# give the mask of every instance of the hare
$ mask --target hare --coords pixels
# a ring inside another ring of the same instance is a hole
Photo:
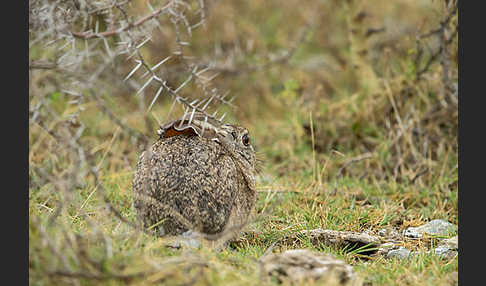
[[[190,230],[209,235],[220,235],[226,230],[238,230],[246,224],[256,201],[255,178],[255,151],[251,144],[248,130],[242,127],[229,124],[224,124],[217,120],[196,112],[187,119],[183,118],[169,122],[158,130],[159,138],[149,149],[139,156],[133,181],[134,206],[138,217],[147,228],[154,229],[159,236],[183,234]]]

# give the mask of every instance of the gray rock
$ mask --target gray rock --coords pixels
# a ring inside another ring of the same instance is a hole
[[[261,259],[263,273],[268,276],[272,276],[277,278],[281,282],[302,283],[306,281],[318,281],[324,285],[346,285],[353,286],[362,284],[353,271],[352,267],[343,261],[336,258],[331,255],[305,249],[296,249],[294,250],[288,250],[279,254],[269,254]]]
[[[431,221],[424,225],[417,227],[410,227],[404,231],[404,236],[412,238],[422,238],[423,234],[432,235],[447,235],[453,232],[457,231],[457,226],[444,220],[437,219]]]
[[[399,247],[399,245],[397,243],[393,242],[387,242],[385,243],[384,243],[379,246],[376,254],[382,256],[386,257],[388,253],[392,250],[400,248]]]
[[[445,245],[441,245],[432,250],[432,254],[433,253],[445,259],[450,259],[455,257],[458,253],[458,251],[450,248],[449,246]]]
[[[442,240],[436,248],[432,250],[433,253],[442,257],[442,258],[449,259],[454,258],[458,253],[458,237],[457,235],[451,238]]]
[[[380,236],[386,236],[387,232],[387,230],[385,229],[380,229],[377,234]]]
[[[445,245],[449,247],[450,249],[454,250],[458,250],[458,237],[457,235],[451,238],[442,240],[439,245]]]
[[[173,237],[173,240],[169,242],[166,246],[170,248],[177,248],[175,249],[184,248],[199,248],[201,245],[201,240],[202,238],[200,234],[196,232],[189,230],[178,236]]]
[[[377,234],[381,237],[383,237],[389,239],[396,239],[400,238],[401,235],[400,234],[396,229],[390,227],[388,228],[384,228],[379,230]]]
[[[414,254],[411,251],[404,247],[400,247],[397,249],[393,249],[387,252],[386,257],[387,258],[405,259],[410,257]]]

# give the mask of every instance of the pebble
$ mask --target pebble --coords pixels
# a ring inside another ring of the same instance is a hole
[[[387,252],[386,256],[388,258],[405,259],[411,257],[413,254],[410,250],[404,247],[400,247],[397,249],[393,249]]]
[[[457,231],[457,226],[444,220],[437,219],[429,222],[421,226],[417,227],[411,227],[407,228],[404,232],[404,236],[412,238],[421,238],[423,235],[423,233],[430,235],[447,235],[453,232]]]

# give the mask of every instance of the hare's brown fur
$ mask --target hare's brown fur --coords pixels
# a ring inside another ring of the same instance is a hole
[[[255,157],[252,147],[241,143],[241,134],[247,130],[230,124],[214,127],[222,133],[204,136],[194,133],[182,132],[178,135],[167,137],[162,137],[147,151],[143,152],[138,161],[133,183],[134,203],[138,218],[142,220],[146,228],[156,224],[155,228],[160,236],[166,234],[177,235],[189,230],[193,230],[207,234],[218,234],[234,226],[242,226],[246,223],[255,202],[256,197],[254,177]]]

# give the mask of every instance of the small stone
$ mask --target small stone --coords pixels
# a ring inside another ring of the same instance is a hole
[[[453,232],[457,231],[457,226],[444,220],[437,219],[429,222],[421,226],[417,227],[410,227],[403,232],[406,237],[417,238],[421,238],[424,233],[430,235],[447,235]]]
[[[376,254],[381,256],[385,256],[386,257],[389,252],[394,249],[396,249],[399,247],[396,243],[392,242],[386,242],[388,243],[384,243],[379,246]]]
[[[301,283],[305,281],[314,281],[318,280],[326,285],[361,285],[361,283],[353,271],[352,267],[343,261],[336,258],[331,255],[305,249],[297,249],[293,250],[288,250],[279,254],[269,254],[261,259],[263,272],[267,275],[276,277],[281,282],[287,281],[295,283]]]
[[[396,229],[392,228],[383,228],[378,231],[378,235],[385,238],[390,239],[396,239],[400,237],[400,234]]]
[[[451,238],[442,240],[439,245],[447,245],[450,249],[455,250],[459,249],[458,248],[458,237],[457,235]]]
[[[189,230],[178,236],[175,236],[173,241],[171,241],[166,245],[167,247],[179,249],[180,248],[199,248],[201,245],[201,238],[200,234],[197,233],[190,230]]]
[[[411,251],[404,247],[399,247],[398,249],[394,249],[387,252],[386,256],[388,258],[405,259],[410,257],[414,254]]]
[[[442,240],[439,244],[432,252],[446,259],[450,259],[455,257],[458,253],[458,237],[457,235],[451,238]]]
[[[455,257],[458,253],[459,252],[455,250],[446,245],[441,245],[437,247],[431,252],[445,259],[451,259]]]

